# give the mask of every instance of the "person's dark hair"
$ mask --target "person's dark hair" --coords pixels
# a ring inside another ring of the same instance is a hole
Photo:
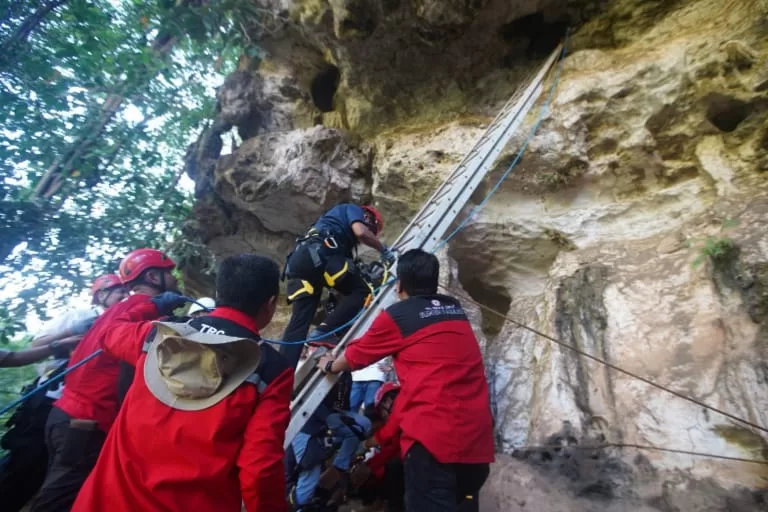
[[[420,249],[412,249],[403,254],[398,260],[397,269],[397,275],[402,288],[409,296],[426,295],[434,295],[437,291],[439,276],[439,263],[437,257]]]
[[[379,410],[374,407],[366,408],[364,412],[364,416],[372,423],[377,422],[381,422],[385,421]]]
[[[278,264],[270,258],[251,254],[243,254],[228,257],[221,262],[216,281],[216,305],[230,307],[249,314],[255,314],[270,298],[279,294],[280,269]]]

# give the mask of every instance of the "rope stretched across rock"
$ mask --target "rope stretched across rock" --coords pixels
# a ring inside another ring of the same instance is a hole
[[[565,451],[570,450],[578,450],[583,451],[596,450],[594,451],[610,448],[628,448],[640,450],[655,451],[688,455],[733,461],[763,465],[768,465],[768,460],[763,460],[721,455],[704,452],[695,451],[629,443],[603,443],[592,445],[583,445],[573,444],[563,448],[559,445],[528,445],[515,448],[514,452],[548,452],[561,450]]]
[[[564,348],[630,377],[701,407],[758,430],[768,433],[768,428],[762,426],[755,423],[713,406],[657,383],[630,371],[622,368],[599,357],[593,355],[520,322],[509,316],[466,296],[462,299],[473,304],[508,321],[514,325],[546,339]],[[611,446],[675,452],[719,458],[766,464],[768,461],[762,461],[751,459],[742,459],[731,457],[672,449],[624,443],[611,443],[600,446],[607,447]],[[440,285],[444,290],[448,290],[446,286]]]

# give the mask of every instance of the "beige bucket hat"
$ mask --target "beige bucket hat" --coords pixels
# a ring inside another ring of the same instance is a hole
[[[149,346],[144,366],[144,376],[146,384],[152,394],[161,402],[173,408],[188,411],[196,411],[206,409],[220,402],[256,371],[260,361],[260,346],[256,340],[201,332],[185,323],[155,322],[157,334]]]

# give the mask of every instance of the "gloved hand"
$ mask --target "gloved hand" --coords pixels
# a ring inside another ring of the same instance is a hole
[[[77,336],[84,335],[91,327],[98,317],[93,317],[83,320],[82,320],[73,325],[68,329],[71,336]]]
[[[388,266],[386,267],[391,267],[395,261],[397,257],[397,253],[391,249],[387,246],[383,246],[381,253],[381,258],[383,262]]]
[[[187,298],[175,292],[170,292],[166,291],[157,296],[153,297],[151,300],[155,305],[160,313],[163,315],[171,315],[174,310],[182,306],[188,302]]]

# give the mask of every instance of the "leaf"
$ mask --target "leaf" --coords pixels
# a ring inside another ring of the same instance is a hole
[[[206,2],[199,8],[177,7],[174,0],[151,2],[135,0],[69,0],[40,26],[21,59],[0,58],[4,87],[0,89],[0,113],[5,124],[0,136],[0,253],[4,260],[0,273],[4,288],[22,290],[4,306],[18,319],[33,309],[43,312],[81,290],[95,274],[114,270],[122,255],[140,245],[162,246],[189,215],[191,201],[189,196],[169,188],[182,164],[187,145],[197,136],[205,118],[215,114],[215,92],[210,85],[211,76],[234,69],[243,44],[238,28],[229,20],[244,19],[255,22],[247,1]],[[60,156],[77,154],[59,175],[64,178],[57,192],[43,200],[34,197],[35,185]],[[13,2],[14,16],[0,20],[0,34],[10,33],[36,6],[37,2]],[[149,47],[164,27],[179,37],[172,58],[163,58]],[[100,124],[107,98],[121,97],[117,115]],[[20,243],[27,249],[5,258]],[[255,59],[260,50],[253,45],[249,50]],[[136,111],[145,119],[137,120]]]

